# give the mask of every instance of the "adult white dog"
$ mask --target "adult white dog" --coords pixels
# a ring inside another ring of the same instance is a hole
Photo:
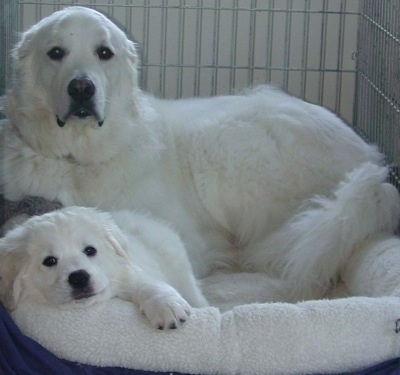
[[[184,247],[178,235],[166,225],[148,216],[122,211],[110,215],[91,208],[71,207],[32,218],[9,232],[0,241],[0,299],[10,311],[29,300],[65,307],[76,306],[77,303],[87,305],[117,296],[136,303],[153,326],[160,329],[167,328],[176,328],[187,319],[190,314],[189,302],[193,307],[201,307],[209,305],[197,285]]]
[[[395,187],[384,182],[388,172],[382,165],[382,155],[373,147],[367,144],[339,119],[327,110],[289,96],[271,87],[261,87],[236,96],[170,101],[157,99],[142,92],[138,85],[138,56],[136,46],[108,18],[93,10],[81,7],[71,7],[53,14],[26,31],[15,50],[16,82],[7,99],[7,122],[4,129],[5,147],[2,161],[4,192],[7,199],[18,200],[30,194],[60,201],[65,205],[97,206],[107,210],[126,208],[145,209],[173,224],[183,239],[196,275],[200,278],[219,266],[252,271],[264,271],[287,280],[297,298],[318,297],[324,293],[356,245],[375,232],[395,230],[399,216],[399,198]]]

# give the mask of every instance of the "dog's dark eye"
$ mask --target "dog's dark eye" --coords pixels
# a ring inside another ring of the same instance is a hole
[[[42,264],[47,267],[51,267],[57,264],[57,258],[56,258],[52,256],[48,256],[43,260]]]
[[[102,46],[98,48],[96,52],[100,60],[107,60],[111,59],[114,55],[114,54],[109,48]]]
[[[47,54],[49,57],[51,59],[55,61],[60,61],[65,55],[65,50],[60,47],[53,47],[53,48],[49,50]]]
[[[97,252],[96,248],[95,248],[92,246],[87,246],[83,251],[86,255],[90,257],[95,256]]]

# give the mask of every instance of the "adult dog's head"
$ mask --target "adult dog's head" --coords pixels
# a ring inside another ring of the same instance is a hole
[[[0,239],[0,299],[8,310],[13,310],[22,302],[27,299],[41,301],[57,305],[63,305],[73,302],[84,302],[88,304],[113,297],[118,286],[114,284],[130,266],[124,249],[126,245],[124,236],[109,215],[89,208],[71,207],[32,218],[9,232],[4,238]]]
[[[88,147],[87,139],[94,143],[93,150],[101,148],[92,132],[102,127],[111,128],[117,123],[128,123],[136,116],[140,106],[136,97],[139,92],[137,67],[139,58],[136,47],[117,26],[101,13],[89,8],[74,6],[54,13],[24,32],[14,51],[16,78],[15,86],[9,93],[6,108],[7,116],[30,146],[46,154],[54,154],[58,157],[71,156],[80,159],[75,154],[72,143],[86,142],[85,146]],[[102,132],[103,138],[115,137],[118,131],[109,129]],[[127,136],[119,134],[120,139]],[[81,150],[83,145],[77,145]]]

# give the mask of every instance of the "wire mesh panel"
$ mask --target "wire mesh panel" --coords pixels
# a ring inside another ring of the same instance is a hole
[[[350,123],[370,141],[377,143],[386,154],[394,172],[399,171],[400,159],[399,91],[400,83],[400,0],[375,1],[371,0],[137,0],[82,0],[30,1],[0,0],[1,9],[8,10],[1,15],[3,25],[13,25],[21,31],[53,12],[69,5],[82,5],[92,7],[109,15],[140,43],[143,55],[142,84],[144,88],[160,96],[170,98],[223,94],[269,81],[293,94],[331,109]],[[7,33],[2,32],[0,89],[4,92],[4,82],[9,83],[10,62],[4,56],[15,38],[7,26]],[[394,173],[393,180],[400,187],[400,182]]]
[[[352,121],[355,78],[355,62],[352,57],[356,48],[356,36],[358,12],[358,1],[350,0],[163,0],[123,0],[27,1],[19,1],[20,30],[26,28],[52,12],[68,5],[82,5],[89,6],[106,13],[125,27],[126,31],[140,43],[143,53],[143,87],[158,95],[170,98],[224,94],[249,86],[271,82],[295,95],[330,108],[348,121]]]
[[[386,153],[388,163],[392,166],[393,174],[393,182],[400,188],[399,170],[400,164],[400,1],[383,1],[365,0],[362,5],[360,19],[358,37],[357,90],[357,96],[355,108],[355,122],[356,129],[363,133],[369,140],[378,144]]]

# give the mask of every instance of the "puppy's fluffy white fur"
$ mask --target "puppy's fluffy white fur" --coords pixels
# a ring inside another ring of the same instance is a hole
[[[183,245],[176,233],[165,224],[146,215],[123,211],[117,212],[112,215],[91,208],[71,207],[32,218],[9,232],[0,241],[0,298],[9,310],[13,310],[28,299],[60,306],[70,306],[78,303],[87,305],[117,296],[138,304],[141,310],[155,328],[175,328],[187,319],[190,313],[190,305],[197,307],[207,306],[207,302],[198,287]]]
[[[7,122],[5,126],[5,148],[2,161],[4,193],[8,199],[17,200],[27,195],[37,195],[69,205],[97,206],[106,210],[126,208],[145,209],[173,224],[183,239],[196,275],[200,278],[219,266],[266,272],[286,278],[297,298],[319,297],[325,292],[356,244],[377,231],[393,231],[399,219],[399,198],[395,187],[384,182],[388,172],[382,165],[382,155],[373,147],[367,144],[337,117],[325,109],[289,96],[267,85],[234,96],[170,101],[157,99],[142,92],[138,85],[138,56],[136,46],[107,18],[96,11],[80,7],[73,7],[52,14],[25,32],[15,50],[16,82],[7,99]],[[76,107],[67,87],[74,79],[90,81],[95,88],[89,113]]]

